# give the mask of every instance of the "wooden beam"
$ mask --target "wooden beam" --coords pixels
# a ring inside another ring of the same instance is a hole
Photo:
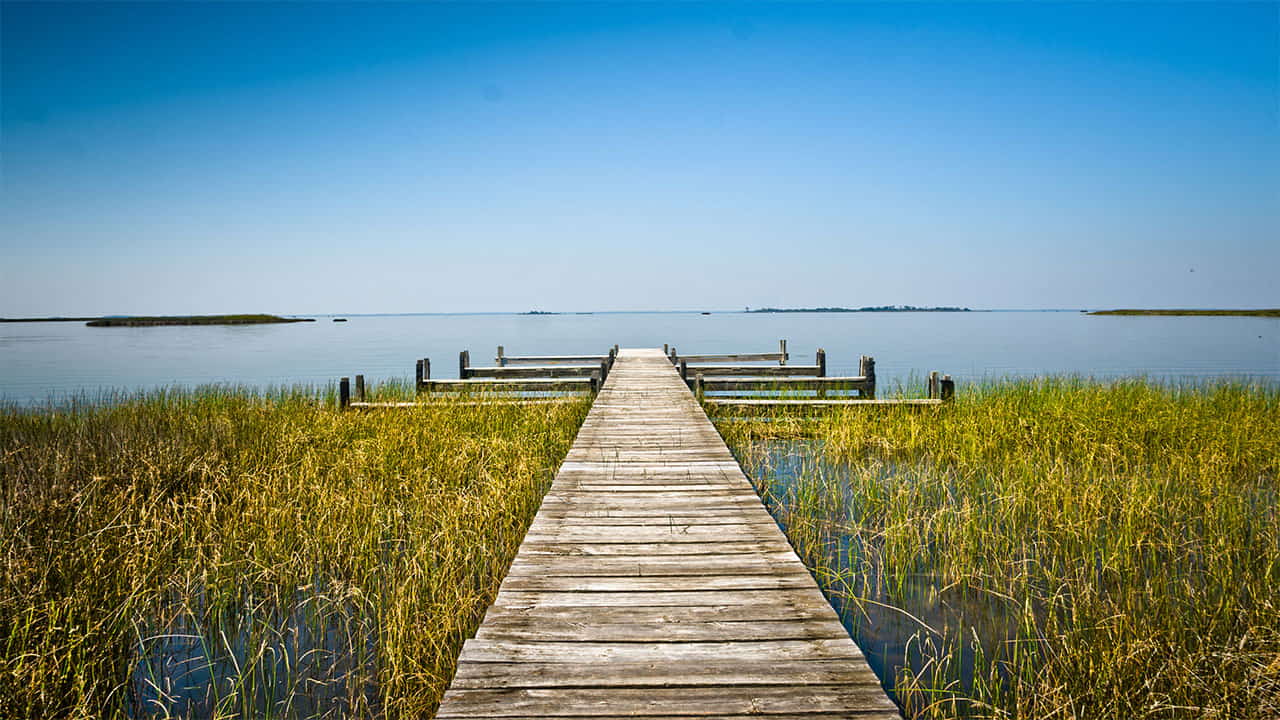
[[[595,355],[533,356],[510,356],[504,355],[499,358],[494,358],[499,366],[522,365],[584,364],[592,364],[608,359],[609,355]]]
[[[777,399],[707,398],[704,402],[709,405],[724,406],[775,407],[885,407],[899,406],[916,407],[939,406],[943,403],[938,399],[843,399],[839,400]]]
[[[435,392],[445,391],[462,392],[491,392],[562,391],[585,391],[592,388],[593,377],[587,378],[547,378],[507,379],[425,380],[417,386],[420,391]]]
[[[793,365],[781,366],[759,365],[703,365],[693,367],[694,372],[704,373],[709,380],[712,376],[767,377],[821,376],[821,368],[816,365]]]
[[[700,363],[729,362],[750,362],[775,361],[785,365],[786,353],[735,353],[713,354],[683,355],[679,358],[691,364]]]
[[[779,392],[806,390],[853,390],[862,391],[870,389],[872,385],[868,378],[858,376],[848,377],[815,377],[793,378],[753,379],[704,378],[703,385],[706,391],[781,391]],[[698,376],[703,376],[699,368],[693,368],[698,371]]]
[[[350,382],[348,377],[341,377],[339,383],[339,409],[346,409],[350,403]]]
[[[476,367],[468,368],[468,378],[558,378],[589,377],[602,371],[599,365],[592,366],[581,365],[575,366]]]
[[[491,397],[481,400],[469,400],[469,395],[460,394],[456,395],[437,394],[432,401],[424,402],[405,401],[391,402],[350,402],[349,407],[353,409],[371,410],[382,409],[398,409],[418,407],[441,406],[471,406],[527,404],[531,405],[546,404],[559,404],[579,402],[580,398],[572,397]]]

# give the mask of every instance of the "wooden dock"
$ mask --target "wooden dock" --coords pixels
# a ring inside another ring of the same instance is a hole
[[[476,636],[465,643],[454,680],[439,709],[437,717],[737,717],[741,716],[895,718],[900,715],[813,580],[784,537],[668,357],[656,350],[621,350]]]

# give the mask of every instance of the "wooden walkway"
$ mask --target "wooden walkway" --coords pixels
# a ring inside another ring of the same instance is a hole
[[[677,717],[800,716],[898,718],[899,714],[834,613],[673,366],[660,350],[623,350],[590,411],[475,638],[465,643],[454,679],[436,717]]]

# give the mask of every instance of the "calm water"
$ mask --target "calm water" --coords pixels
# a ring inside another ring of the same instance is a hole
[[[900,674],[906,669],[926,687],[948,686],[956,695],[954,709],[959,716],[968,717],[967,706],[959,699],[972,692],[976,672],[987,678],[992,671],[1003,681],[1001,663],[1019,635],[1021,605],[991,594],[965,593],[929,572],[906,574],[899,587],[883,572],[875,552],[870,552],[847,528],[860,524],[857,511],[861,500],[847,479],[852,467],[826,460],[820,447],[810,442],[776,441],[758,458],[739,458],[772,516],[786,534],[793,509],[800,504],[796,496],[808,493],[832,493],[843,501],[835,503],[818,519],[832,530],[806,548],[793,537],[792,544],[821,558],[814,563],[825,570],[814,577],[884,687],[902,706],[905,701],[897,685]],[[886,465],[882,478],[885,483],[897,482],[917,471],[909,466],[900,470]],[[978,659],[975,642],[980,642],[985,661]]]
[[[27,404],[73,393],[211,383],[266,385],[333,382],[339,376],[361,373],[370,379],[412,378],[415,358],[430,357],[434,377],[457,377],[457,352],[469,348],[473,365],[490,364],[498,343],[511,355],[601,353],[615,343],[625,347],[657,347],[670,342],[682,352],[775,351],[778,338],[786,338],[795,361],[809,362],[818,346],[827,349],[829,374],[856,374],[859,354],[874,355],[882,382],[892,383],[935,370],[951,374],[960,381],[1009,375],[1076,373],[1105,377],[1137,375],[1174,379],[1234,376],[1280,381],[1280,318],[1092,317],[1075,312],[974,312],[964,313],[747,314],[649,313],[605,313],[574,315],[443,315],[349,316],[349,323],[335,323],[323,315],[314,323],[229,327],[88,328],[82,323],[0,323],[0,400]]]

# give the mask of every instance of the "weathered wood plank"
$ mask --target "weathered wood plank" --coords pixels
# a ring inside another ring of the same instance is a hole
[[[729,406],[781,407],[891,407],[895,406],[912,407],[926,407],[943,405],[941,399],[851,399],[838,400],[800,399],[749,399],[727,398],[707,398],[703,401],[708,405]]]
[[[540,391],[587,391],[592,387],[591,378],[530,378],[518,380],[477,378],[478,379],[449,379],[423,380],[417,388],[421,391],[471,392],[478,393]]]
[[[541,642],[494,640],[474,638],[465,644],[459,661],[478,662],[516,662],[520,661],[592,663],[596,662],[687,661],[760,660],[840,659],[857,660],[862,658],[861,653],[845,633],[844,637],[797,640],[776,640],[721,642],[668,642],[646,643],[584,642],[577,641]]]
[[[777,366],[763,365],[689,365],[687,374],[690,379],[697,374],[701,374],[708,378],[715,376],[779,377],[806,376],[820,376],[824,368],[818,365],[781,365]]]
[[[778,603],[763,605],[648,606],[638,605],[619,607],[536,605],[534,606],[493,606],[486,615],[486,621],[492,620],[496,622],[522,621],[533,626],[543,622],[560,622],[581,625],[591,624],[662,623],[673,625],[721,622],[763,622],[787,620],[822,620],[835,626],[837,618],[829,605],[810,605]]]
[[[558,714],[592,716],[617,714],[691,716],[715,714],[768,715],[787,713],[840,712],[852,706],[870,706],[881,713],[893,709],[878,684],[841,684],[828,685],[664,688],[567,688],[456,689],[448,692],[437,718],[480,716],[498,717],[523,715],[542,716]]]
[[[846,662],[826,660],[806,660],[783,662],[738,661],[731,663],[718,662],[658,663],[611,663],[607,665],[581,665],[561,663],[460,663],[451,686],[461,689],[479,689],[499,686],[513,688],[544,687],[681,687],[719,685],[802,685],[844,683],[865,684],[868,677]]]
[[[569,637],[581,642],[718,642],[836,639],[847,636],[843,628],[826,619],[729,622],[721,621],[694,623],[648,622],[616,623],[579,623],[543,620],[533,624],[517,616],[509,619],[488,619],[475,637],[492,640],[531,641],[554,641]]]
[[[494,367],[468,367],[467,372],[467,378],[488,378],[511,379],[536,378],[587,378],[600,373],[600,366],[596,364],[583,366],[572,365],[558,366],[535,366],[513,367],[498,366]]]
[[[503,356],[494,357],[496,363],[508,365],[541,365],[564,364],[583,364],[598,365],[599,362],[608,360],[609,355],[569,355],[547,356]]]
[[[715,377],[704,377],[704,390],[708,392],[719,391],[777,391],[782,392],[806,390],[822,390],[833,391],[837,390],[858,391],[874,388],[874,382],[862,376],[840,377],[778,378],[755,380],[731,379]],[[695,371],[691,367],[690,374]]]
[[[683,360],[692,365],[696,363],[716,363],[761,362],[765,361],[782,362],[788,358],[787,354],[780,352],[772,353],[735,353],[711,354],[679,355],[677,360]]]

